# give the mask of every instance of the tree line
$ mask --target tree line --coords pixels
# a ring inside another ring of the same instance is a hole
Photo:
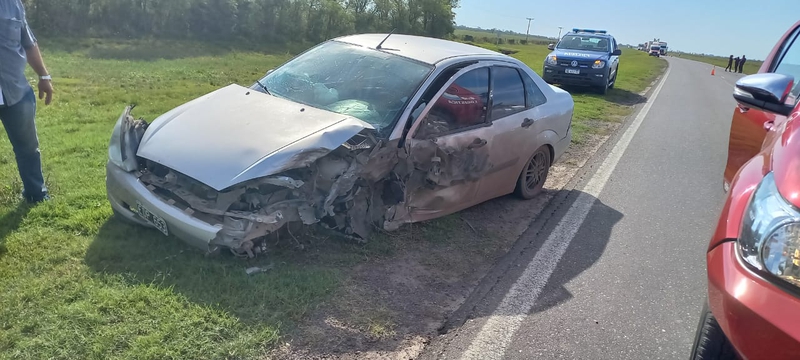
[[[318,42],[342,35],[367,32],[386,32],[394,29],[399,33],[444,37],[454,32],[454,8],[458,7],[459,0],[23,0],[30,25],[36,34],[81,37],[184,39],[222,41],[263,41],[283,43],[302,41]]]

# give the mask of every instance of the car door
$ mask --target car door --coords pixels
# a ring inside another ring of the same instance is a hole
[[[425,108],[410,129],[405,145],[407,163],[413,167],[410,178],[405,182],[405,205],[412,222],[422,221],[450,214],[475,204],[477,191],[482,177],[492,166],[489,162],[489,144],[492,140],[492,124],[487,120],[490,101],[490,68],[484,64],[476,64],[460,70],[448,81]]]
[[[618,70],[619,56],[613,55],[615,51],[619,49],[616,40],[612,37],[611,46],[611,54],[609,58],[609,64],[610,68],[609,73],[609,78],[615,79],[614,81],[616,82],[615,76]]]
[[[776,127],[786,120],[786,117],[755,109],[748,109],[738,105],[733,113],[729,138],[727,165],[724,174],[724,182],[726,187],[742,166],[754,156],[762,150],[764,144],[769,142],[764,139],[771,133],[775,132],[769,130]],[[800,26],[796,26],[786,33],[781,41],[777,44],[759,72],[778,73],[794,76],[796,84],[791,101],[796,98],[800,81],[800,71],[798,59],[800,55],[800,42],[798,38],[800,34]]]
[[[492,123],[493,140],[489,147],[490,151],[489,160],[493,166],[482,180],[477,197],[480,201],[484,201],[507,194],[513,191],[522,166],[539,146],[535,142],[536,135],[544,129],[536,107],[546,101],[544,95],[532,81],[526,83],[523,79],[523,74],[517,66],[509,65],[493,65],[491,75],[491,96],[492,102],[489,116]]]

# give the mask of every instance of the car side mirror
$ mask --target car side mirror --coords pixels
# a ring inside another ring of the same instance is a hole
[[[794,107],[785,103],[794,86],[794,78],[788,75],[773,73],[763,73],[744,77],[737,81],[734,89],[733,96],[736,101],[744,107],[753,108],[785,116],[790,115]]]
[[[274,73],[274,69],[271,69],[267,71],[265,75],[268,75],[272,73],[273,71]]]
[[[612,56],[620,56],[622,53],[623,52],[619,49],[617,49],[612,52]]]
[[[548,47],[549,50],[554,50],[555,46],[554,44],[549,44]]]

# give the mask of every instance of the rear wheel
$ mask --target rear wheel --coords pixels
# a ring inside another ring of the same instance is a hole
[[[707,303],[704,303],[699,322],[694,343],[692,349],[691,360],[733,360],[738,359],[732,346],[713,315],[708,308]]]
[[[531,156],[519,177],[515,191],[518,196],[524,199],[532,199],[541,192],[548,176],[551,163],[550,152],[548,146],[542,146]]]

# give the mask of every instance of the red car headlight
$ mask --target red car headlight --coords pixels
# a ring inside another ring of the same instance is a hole
[[[742,258],[756,269],[766,271],[796,286],[800,286],[800,212],[782,197],[775,183],[773,174],[769,173],[763,179],[753,194],[744,215],[741,233],[738,243],[739,252]]]

